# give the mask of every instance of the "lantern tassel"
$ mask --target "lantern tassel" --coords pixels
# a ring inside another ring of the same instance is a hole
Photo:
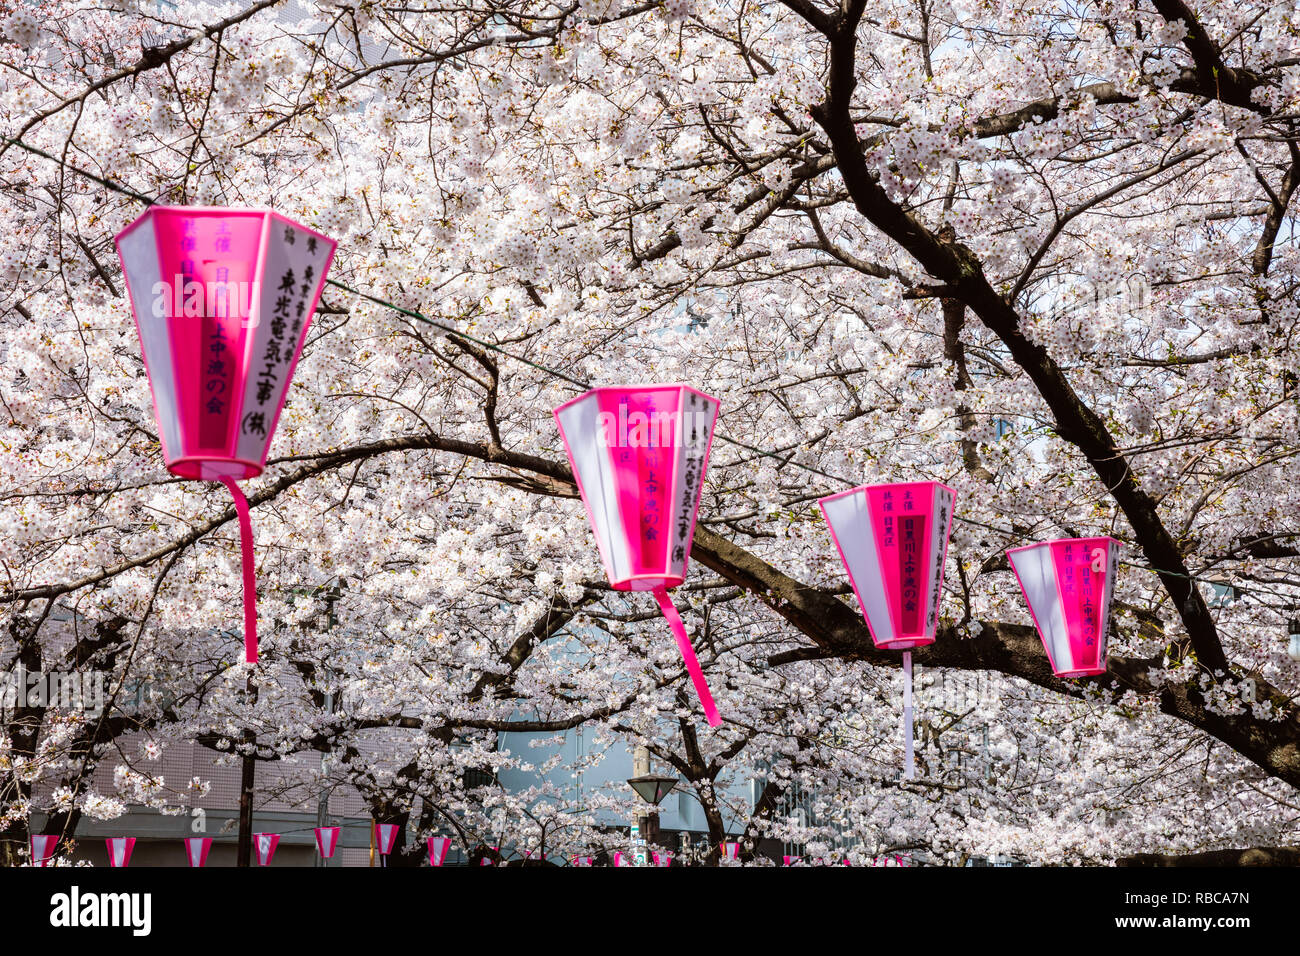
[[[903,722],[905,764],[904,779],[912,781],[915,777],[913,742],[913,701],[912,656],[910,651],[905,651],[903,655],[904,683]]]
[[[672,631],[710,726],[717,726],[722,722],[715,705],[709,688],[682,621],[665,588],[656,586],[653,592]]]
[[[257,631],[257,597],[254,552],[254,544],[249,506],[246,498],[232,477],[222,476],[219,480],[227,487],[233,500],[237,515],[240,532],[240,543],[243,583],[243,594],[245,625],[245,658],[247,663],[257,663],[259,658]]]

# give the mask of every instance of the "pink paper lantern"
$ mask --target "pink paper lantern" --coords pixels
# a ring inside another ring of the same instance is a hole
[[[1118,568],[1120,542],[1108,536],[1057,540],[1008,550],[1007,555],[1024,595],[1055,675],[1060,678],[1073,678],[1104,673],[1107,668],[1107,638],[1110,604]]]
[[[783,855],[783,866],[792,866],[797,865],[800,861],[802,857],[789,855]]]
[[[135,837],[117,837],[106,839],[106,843],[110,867],[127,867],[136,841]]]
[[[620,851],[614,853],[613,858],[613,866],[617,868],[620,867],[631,867],[632,865],[631,861]]]
[[[653,384],[636,386],[595,388],[557,408],[554,412],[611,586],[618,590],[653,592],[672,630],[710,726],[721,721],[681,618],[666,592],[684,582],[719,403],[716,399],[682,384]]]
[[[396,824],[390,824],[376,823],[375,828],[376,843],[380,854],[386,856],[390,854],[394,845],[400,826]]]
[[[821,507],[877,648],[907,650],[932,643],[935,638],[955,492],[941,482],[923,482],[863,486],[819,500]]]
[[[280,841],[280,834],[260,832],[253,834],[253,843],[259,866],[269,866]]]
[[[205,866],[208,855],[212,842],[212,838],[203,837],[185,838],[184,842],[188,866],[192,868],[201,868]]]
[[[320,856],[325,859],[330,859],[334,855],[341,830],[339,826],[314,827],[315,840]]]
[[[590,856],[575,856],[572,859],[572,864],[577,867],[591,867],[594,859]]]
[[[659,852],[657,851],[653,853],[654,863],[656,867],[670,867],[673,858],[673,854],[669,852]]]
[[[336,245],[334,241],[268,210],[154,206],[115,237],[149,379],[166,468],[182,478],[223,482],[231,493],[239,520],[245,596],[245,660],[257,662],[255,577],[248,505],[236,481],[260,475]]]
[[[450,838],[446,837],[430,837],[427,842],[427,849],[430,866],[437,867],[443,866],[450,846]]]
[[[480,861],[480,866],[496,866],[496,859],[485,855]],[[500,848],[498,845],[490,848],[494,854],[499,854]]]
[[[738,861],[738,856],[740,848],[740,843],[728,841],[720,844],[722,859],[730,861]]]
[[[59,839],[58,835],[31,835],[29,841],[30,859],[33,866],[40,867],[48,866],[54,855]]]

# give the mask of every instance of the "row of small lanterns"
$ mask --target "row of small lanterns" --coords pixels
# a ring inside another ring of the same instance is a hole
[[[53,858],[59,839],[58,835],[31,835],[30,840],[30,858],[33,866],[46,867]],[[128,867],[136,841],[135,837],[110,837],[105,840],[110,867]],[[253,833],[253,845],[259,866],[270,865],[281,838],[281,834],[266,832]],[[213,841],[211,837],[184,838],[186,858],[189,867],[204,867]],[[317,850],[322,858],[329,859],[334,856],[341,829],[337,826],[314,827]],[[393,849],[400,826],[396,824],[377,824],[373,825],[377,848],[383,860]],[[426,841],[430,866],[443,866],[450,843],[450,837],[431,837]]]
[[[52,860],[60,838],[56,835],[31,835],[29,844],[31,864],[37,867],[47,867]],[[110,837],[105,840],[110,867],[128,867],[136,841],[136,837]],[[258,866],[270,866],[281,838],[278,833],[258,832],[252,835]],[[204,867],[213,841],[211,837],[184,838],[186,858],[189,867]],[[334,857],[341,829],[338,825],[314,828],[316,846],[321,858],[328,859]],[[400,825],[376,823],[373,829],[381,859],[386,859],[394,848]],[[445,862],[450,844],[449,837],[429,837],[427,843],[429,866],[441,867]],[[721,859],[734,863],[739,860],[740,843],[733,841],[724,841],[719,846]],[[674,857],[674,853],[656,851],[652,854],[654,867],[669,867]],[[619,851],[611,856],[614,867],[626,867],[635,865],[630,856]],[[593,867],[594,856],[575,856],[570,859],[573,865],[579,867]],[[801,857],[784,856],[784,865],[797,865]],[[494,860],[484,857],[480,862],[481,867],[495,865]],[[526,859],[532,857],[531,851],[524,851]],[[500,847],[491,847],[494,853],[499,852]]]

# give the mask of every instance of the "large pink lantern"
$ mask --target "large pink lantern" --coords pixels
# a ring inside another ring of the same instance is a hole
[[[339,826],[314,827],[315,839],[319,854],[324,859],[331,859],[335,852],[341,829]]]
[[[136,841],[135,837],[117,837],[106,839],[106,844],[110,867],[127,867]]]
[[[652,591],[672,630],[710,726],[722,722],[680,617],[667,592],[684,581],[719,403],[716,399],[682,384],[653,384],[636,386],[595,388],[556,409],[555,415],[611,586],[620,591]]]
[[[430,837],[427,843],[427,849],[430,866],[437,867],[443,866],[447,855],[450,843],[450,838],[446,837]]]
[[[279,834],[262,832],[253,833],[253,842],[259,866],[269,866],[279,843],[281,838]]]
[[[260,475],[336,245],[334,241],[268,210],[154,206],[115,237],[151,387],[166,468],[181,478],[223,482],[234,499],[240,526],[245,605],[245,660],[257,662],[255,579],[248,503],[235,482]]]
[[[188,865],[192,868],[201,868],[205,866],[212,842],[212,838],[204,837],[192,837],[184,840]]]
[[[934,642],[955,492],[937,481],[863,486],[819,500],[820,504],[877,648],[907,650]]]
[[[1110,604],[1118,566],[1120,541],[1107,536],[1057,540],[1008,550],[1007,555],[1024,595],[1055,675],[1061,678],[1073,678],[1104,673],[1107,668],[1107,636]]]
[[[59,839],[58,835],[38,835],[34,834],[30,836],[29,844],[31,865],[38,867],[47,867],[53,857]]]
[[[576,855],[572,857],[572,864],[576,867],[591,867],[594,859],[590,856],[578,856]]]
[[[653,859],[655,867],[670,867],[673,857],[672,852],[661,852],[657,851],[653,853]]]
[[[904,651],[904,691],[903,716],[905,779],[914,778],[911,649],[934,642],[956,491],[938,481],[919,482],[862,486],[820,500],[820,505],[877,648]]]

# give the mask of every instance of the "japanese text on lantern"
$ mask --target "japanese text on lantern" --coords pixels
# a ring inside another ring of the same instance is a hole
[[[1078,545],[1069,540],[1061,545],[1060,578],[1060,590],[1063,603],[1068,606],[1072,604],[1080,611],[1076,618],[1084,644],[1091,647],[1095,644],[1097,632],[1097,608],[1095,581],[1091,568],[1091,557],[1087,548]]]
[[[686,557],[686,543],[691,527],[699,491],[705,451],[708,446],[713,404],[688,391],[686,395],[686,404],[680,416],[676,431],[677,442],[683,446],[683,474],[681,494],[677,507],[675,545],[671,558],[674,563],[684,562]]]
[[[241,425],[243,434],[265,437],[271,427],[300,342],[303,326],[309,319],[307,311],[316,289],[317,265],[320,250],[318,238],[286,225],[274,239],[278,241],[282,264],[276,275],[273,291],[274,298],[263,303],[270,306],[270,315],[261,317],[259,324],[265,323],[266,333],[262,337],[261,354],[256,357],[259,368],[256,376],[252,407],[246,411]]]

